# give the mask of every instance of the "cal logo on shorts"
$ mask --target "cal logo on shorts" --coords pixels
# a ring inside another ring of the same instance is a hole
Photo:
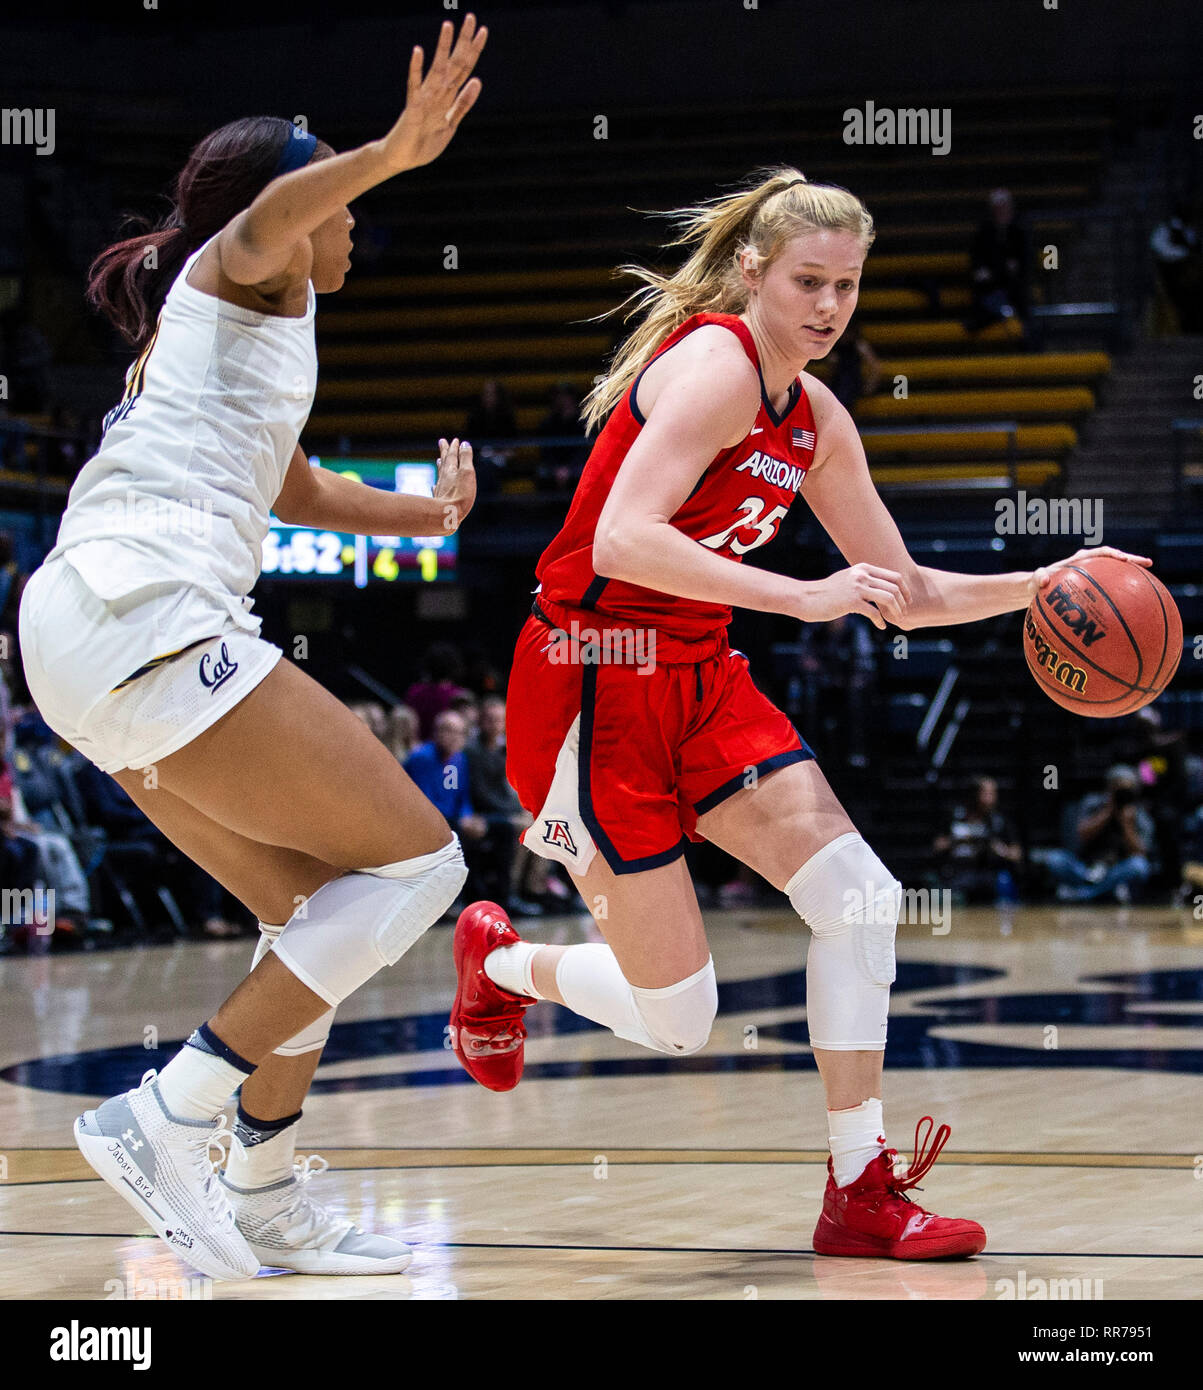
[[[238,670],[238,663],[229,657],[226,643],[222,642],[217,658],[210,666],[214,653],[206,652],[201,658],[199,664],[200,681],[214,693]]]
[[[579,853],[573,840],[567,820],[545,818],[543,839],[545,843],[559,847],[575,857]]]

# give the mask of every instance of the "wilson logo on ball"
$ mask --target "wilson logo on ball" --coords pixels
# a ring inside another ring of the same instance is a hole
[[[1098,641],[1106,636],[1106,629],[1099,626],[1060,582],[1047,596],[1047,603],[1057,618],[1087,647]]]
[[[1053,702],[1080,715],[1102,719],[1128,715],[1150,703],[1169,684],[1179,663],[1182,649],[1182,622],[1173,597],[1146,565],[1114,556],[1090,554],[1058,568],[1047,589],[1035,592],[1023,624],[1023,651],[1036,682]]]
[[[1059,653],[1040,635],[1029,613],[1024,621],[1028,637],[1032,645],[1034,662],[1045,670],[1061,685],[1075,693],[1083,692],[1087,684],[1087,672],[1060,657]]]

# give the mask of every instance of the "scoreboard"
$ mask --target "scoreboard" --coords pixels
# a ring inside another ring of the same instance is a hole
[[[362,588],[377,583],[447,581],[456,578],[457,536],[444,534],[427,537],[358,536],[285,524],[272,514],[263,546],[262,569],[263,576],[340,581]],[[437,465],[427,462],[381,459],[329,458],[311,456],[309,462],[376,487],[400,493],[430,496],[437,477]]]

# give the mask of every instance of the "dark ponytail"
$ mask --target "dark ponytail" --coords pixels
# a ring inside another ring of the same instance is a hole
[[[250,205],[276,174],[284,148],[294,129],[289,121],[275,117],[253,117],[235,121],[206,136],[193,150],[172,187],[170,212],[155,225],[146,217],[128,219],[123,230],[138,229],[100,254],[89,267],[87,301],[108,319],[135,350],[141,350],[149,340],[166,295],[188,257]],[[328,147],[318,144],[318,153],[329,153]]]

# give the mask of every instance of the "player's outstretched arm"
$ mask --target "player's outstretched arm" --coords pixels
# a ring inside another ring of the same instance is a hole
[[[303,240],[342,207],[388,178],[428,163],[442,153],[481,91],[481,81],[470,76],[488,37],[487,27],[477,28],[473,14],[467,14],[454,46],[452,22],[444,22],[429,72],[423,77],[424,54],[421,46],[413,49],[408,73],[406,105],[395,125],[384,137],[348,152],[311,163],[274,181],[218,235],[218,246],[222,271],[233,282],[250,285],[266,284],[285,273],[298,255]]]
[[[391,492],[310,464],[299,444],[295,450],[282,488],[273,505],[274,515],[287,524],[361,535],[430,536],[454,533],[474,504],[476,488],[471,444],[466,441],[440,439],[438,477],[431,497]]]
[[[1067,559],[1037,570],[974,576],[916,565],[873,483],[862,443],[848,412],[827,389],[808,382],[821,449],[807,478],[803,495],[819,521],[850,565],[882,565],[903,575],[912,597],[903,614],[889,620],[903,629],[960,624],[1025,609],[1038,591],[1050,583],[1055,570],[1091,555],[1107,555],[1146,566],[1152,561],[1105,546],[1081,550]]]

